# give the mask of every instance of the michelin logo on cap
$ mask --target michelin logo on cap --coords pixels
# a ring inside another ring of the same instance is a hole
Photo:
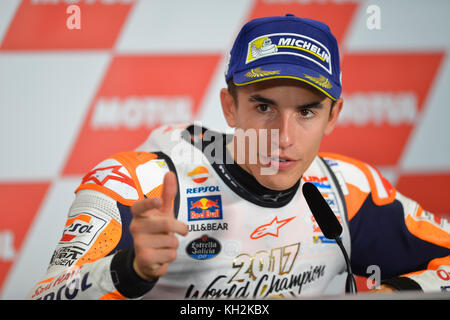
[[[303,35],[291,33],[275,33],[261,36],[258,37],[249,42],[246,63],[247,64],[261,58],[278,55],[294,55],[308,60],[316,64],[325,70],[331,75],[332,74],[331,59],[331,55],[327,47],[318,41]]]

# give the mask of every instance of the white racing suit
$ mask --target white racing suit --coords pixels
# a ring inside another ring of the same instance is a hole
[[[138,150],[116,154],[95,166],[83,179],[76,191],[76,197],[69,211],[66,225],[49,264],[47,273],[28,295],[32,299],[124,299],[128,298],[169,299],[241,298],[248,299],[260,299],[278,297],[321,296],[334,278],[345,271],[345,262],[341,251],[334,241],[324,237],[302,195],[301,187],[306,181],[315,184],[332,209],[343,228],[341,239],[351,259],[352,270],[356,275],[368,276],[368,270],[378,270],[381,281],[402,290],[417,290],[425,292],[448,291],[450,284],[450,244],[449,225],[446,219],[437,219],[415,202],[403,196],[388,183],[375,168],[365,163],[336,154],[319,154],[297,184],[288,190],[281,192],[266,189],[235,163],[230,164],[226,148],[216,148],[225,145],[226,136],[215,132],[207,139],[206,135],[211,132],[195,126],[174,127],[164,126],[153,131],[147,141]],[[178,236],[179,244],[176,260],[170,264],[167,274],[154,281],[146,281],[138,277],[132,267],[134,255],[133,242],[129,229],[132,216],[129,208],[136,200],[161,196],[163,176],[170,170],[176,173],[178,181],[178,191],[174,204],[175,217],[189,226],[188,236]]]

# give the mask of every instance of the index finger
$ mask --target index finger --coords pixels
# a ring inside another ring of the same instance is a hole
[[[174,209],[173,205],[178,190],[177,185],[177,181],[175,173],[169,170],[164,177],[163,184],[163,188],[161,198],[161,206],[160,210],[165,214],[169,214],[174,215]]]
[[[161,200],[158,198],[148,198],[141,200],[137,201],[132,205],[130,210],[135,218],[143,217],[147,216],[146,212],[149,210],[155,209],[159,208],[161,204]]]

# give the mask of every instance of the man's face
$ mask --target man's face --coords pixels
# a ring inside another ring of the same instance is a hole
[[[237,88],[237,106],[227,89],[221,90],[221,100],[224,113],[228,125],[237,129],[234,141],[234,158],[237,163],[256,178],[259,183],[268,188],[275,190],[284,190],[294,185],[313,161],[319,150],[321,142],[323,136],[331,133],[336,123],[338,115],[342,107],[342,101],[338,100],[330,113],[332,100],[310,86],[299,81],[287,79],[277,79],[264,81]],[[237,143],[238,136],[241,131],[248,132],[252,131],[257,137],[257,142],[248,137],[246,143]],[[270,141],[271,134],[278,134],[278,138],[274,141]],[[238,161],[245,155],[244,162]]]

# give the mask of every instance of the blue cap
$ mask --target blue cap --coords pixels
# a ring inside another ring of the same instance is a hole
[[[232,79],[237,86],[245,85],[265,80],[280,78],[287,78],[299,80],[307,83],[320,91],[333,100],[339,99],[342,90],[339,53],[337,41],[327,25],[319,21],[297,17],[291,14],[285,16],[258,18],[250,21],[243,26],[236,39],[230,53],[229,62],[225,75],[226,81]]]

